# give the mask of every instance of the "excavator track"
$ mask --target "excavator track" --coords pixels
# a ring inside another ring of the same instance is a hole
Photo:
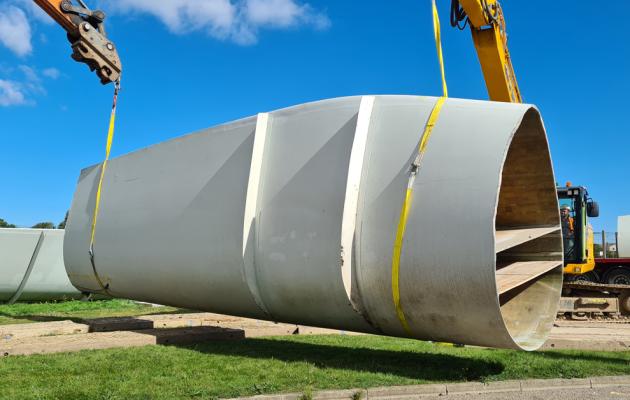
[[[626,285],[610,284],[590,282],[582,281],[577,282],[566,282],[563,284],[563,288],[582,290],[593,291],[606,291],[619,294],[630,291],[630,285]]]
[[[630,319],[630,285],[623,285],[579,281],[575,282],[565,282],[563,285],[563,296],[560,302],[559,315],[573,319],[587,320],[600,319],[622,323],[627,323]]]

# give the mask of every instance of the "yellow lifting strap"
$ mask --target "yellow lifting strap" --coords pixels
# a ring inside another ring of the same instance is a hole
[[[96,269],[94,258],[94,250],[95,236],[101,198],[102,186],[111,150],[114,134],[117,104],[118,95],[120,90],[120,78],[115,82],[115,86],[109,123],[104,161],[102,162],[99,180],[97,188],[92,220],[90,238],[89,253],[94,275],[99,285],[104,292],[108,294],[109,283],[105,284],[102,281]]]
[[[446,80],[443,56],[441,42],[441,36],[439,16],[438,11],[435,0],[432,0],[432,8],[433,20],[434,36],[438,58],[441,74],[443,93],[443,97],[448,97],[448,92]]]
[[[419,146],[418,147],[418,153],[411,168],[411,172],[401,210],[393,249],[392,260],[392,295],[396,314],[403,328],[407,335],[412,336],[412,332],[404,313],[400,297],[400,261],[405,231],[413,197],[413,184],[422,160],[429,139],[441,112],[444,103],[448,95],[444,66],[441,44],[440,26],[437,8],[434,0],[432,0],[433,21],[434,35],[442,79],[443,96],[438,99],[434,106],[424,127]]]

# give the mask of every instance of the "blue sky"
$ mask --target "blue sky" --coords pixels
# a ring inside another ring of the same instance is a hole
[[[260,112],[325,98],[365,94],[400,94],[439,95],[441,90],[432,33],[430,0],[375,1],[311,0],[307,3],[296,0],[176,0],[160,2],[148,0],[102,0],[101,5],[110,15],[107,22],[109,36],[118,46],[124,69],[113,157],[196,130]],[[628,98],[630,91],[630,35],[619,17],[630,13],[630,1],[600,2],[595,10],[590,3],[504,0],[511,54],[524,100],[540,107],[547,128],[557,179],[587,186],[592,196],[600,202],[601,217],[592,221],[595,230],[616,231],[616,216],[630,214]],[[19,226],[30,226],[41,220],[61,221],[70,204],[80,169],[102,160],[112,92],[112,86],[102,87],[86,66],[72,62],[63,30],[35,12],[29,0],[0,0],[0,182],[0,217]],[[487,92],[469,33],[451,28],[448,23],[449,0],[439,0],[447,76],[450,97],[487,99]]]

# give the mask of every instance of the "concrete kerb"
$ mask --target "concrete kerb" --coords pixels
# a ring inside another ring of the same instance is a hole
[[[398,400],[417,399],[427,397],[479,393],[502,392],[515,392],[543,390],[568,389],[622,386],[630,386],[630,374],[621,376],[607,376],[577,379],[545,379],[515,380],[485,383],[477,382],[470,382],[447,384],[437,384],[379,387],[364,389],[331,390],[314,392],[311,398],[317,400],[328,400],[355,399],[372,400],[393,399]],[[297,400],[308,397],[301,393],[289,393],[291,394],[267,395],[262,395],[250,397],[241,397],[230,400]]]
[[[565,389],[588,388],[592,387],[590,378],[585,378],[583,379],[538,379],[523,381],[522,388],[523,391],[541,390],[550,389]],[[630,376],[626,379],[630,385]]]
[[[590,378],[592,388],[600,387],[615,386],[630,386],[630,376],[625,375],[623,376],[606,376],[596,377]]]
[[[417,385],[401,386],[383,387],[369,388],[367,391],[367,398],[374,399],[397,399],[401,400],[423,396],[445,395],[447,392],[447,386],[444,384],[427,384],[425,385]]]
[[[241,397],[231,400],[295,400],[306,399],[323,400],[360,399],[365,400],[368,398],[366,389],[349,389],[347,390],[338,390],[320,391],[313,393],[311,397],[303,393],[291,393],[276,395],[261,395],[250,397]]]

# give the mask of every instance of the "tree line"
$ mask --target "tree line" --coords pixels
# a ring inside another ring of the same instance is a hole
[[[62,222],[56,225],[52,222],[48,221],[40,222],[32,226],[31,228],[38,229],[65,229],[66,224],[68,217],[68,212],[66,212],[65,216]],[[18,228],[15,224],[8,223],[8,222],[1,218],[0,219],[0,228]]]

